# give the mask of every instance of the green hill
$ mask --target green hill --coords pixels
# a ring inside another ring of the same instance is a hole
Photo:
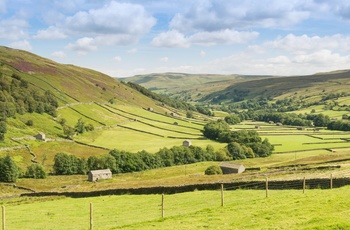
[[[146,96],[128,85],[102,73],[92,70],[71,65],[61,64],[25,51],[0,46],[0,131],[3,140],[0,140],[0,157],[9,154],[23,170],[31,163],[31,159],[41,163],[49,170],[51,170],[55,154],[63,152],[86,158],[93,155],[98,156],[108,153],[112,149],[135,152],[145,150],[152,153],[158,151],[160,148],[178,146],[186,139],[192,139],[196,146],[205,147],[210,144],[220,149],[224,144],[206,140],[201,132],[207,118],[201,114],[193,112],[193,118],[186,118],[186,111],[169,106],[166,102],[161,102]],[[39,133],[45,134],[45,141],[38,140],[34,137]]]

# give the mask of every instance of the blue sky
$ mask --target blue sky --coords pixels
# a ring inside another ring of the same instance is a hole
[[[0,0],[0,45],[26,50],[61,63],[77,65],[97,70],[115,77],[125,77],[139,74],[167,72],[235,74],[303,75],[342,69],[350,69],[350,1],[345,0],[170,0]]]

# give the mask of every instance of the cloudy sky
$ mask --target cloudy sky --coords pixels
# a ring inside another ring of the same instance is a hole
[[[115,77],[124,77],[140,74],[160,72],[210,73],[225,74],[258,74],[287,75],[310,74],[341,69],[350,69],[350,1],[346,0],[170,0],[0,0],[0,45],[26,50],[61,63],[73,64],[97,70]]]

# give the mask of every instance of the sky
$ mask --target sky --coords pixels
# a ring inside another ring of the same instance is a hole
[[[126,77],[141,74],[173,72],[205,74],[284,75],[304,75],[350,68],[350,1],[346,0],[0,0],[0,45],[28,51],[63,64],[71,64],[96,70],[114,77]]]

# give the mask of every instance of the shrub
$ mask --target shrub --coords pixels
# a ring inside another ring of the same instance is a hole
[[[42,165],[38,164],[33,164],[27,167],[27,169],[26,174],[25,172],[25,177],[39,179],[45,179],[47,176],[47,174],[44,169]]]
[[[26,123],[27,126],[33,126],[33,120],[28,120]]]
[[[205,171],[205,175],[210,175],[223,174],[221,168],[219,166],[215,165],[213,166],[209,166]]]

